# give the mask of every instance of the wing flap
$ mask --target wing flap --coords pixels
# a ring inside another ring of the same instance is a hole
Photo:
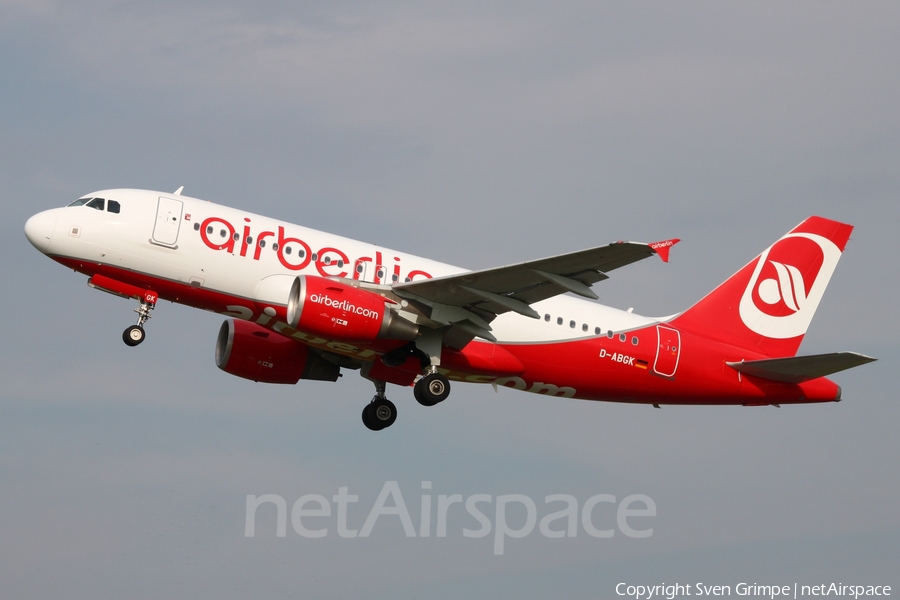
[[[728,366],[742,373],[774,381],[789,383],[799,383],[825,376],[878,360],[855,352],[837,352],[825,354],[749,361],[731,362],[725,362]]]

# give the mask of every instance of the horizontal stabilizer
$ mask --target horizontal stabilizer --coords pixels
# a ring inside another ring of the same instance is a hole
[[[799,383],[825,376],[877,360],[877,359],[853,352],[838,352],[826,354],[748,361],[732,362],[725,363],[730,367],[742,373],[774,381],[790,383]]]

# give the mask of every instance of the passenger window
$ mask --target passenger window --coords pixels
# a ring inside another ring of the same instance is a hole
[[[211,235],[213,232],[213,228],[212,226],[208,226],[206,230],[207,234],[207,235]]]
[[[272,247],[273,251],[278,251],[279,246],[277,242],[275,243],[273,243]]]
[[[253,240],[252,236],[247,236],[246,240],[246,244],[248,245],[252,245],[253,241]]]
[[[107,206],[107,211],[112,213],[116,213],[116,214],[120,213],[120,203],[113,200],[109,200]]]
[[[105,200],[101,198],[95,198],[88,203],[87,206],[94,209],[102,211],[104,210]]]
[[[233,238],[236,242],[237,241],[240,239],[240,234],[236,232],[233,234]]]
[[[324,257],[323,261],[325,265],[329,265],[331,263],[331,259],[329,256],[325,256],[327,257]]]
[[[262,248],[264,248],[266,244],[265,239],[261,238],[258,241],[258,245]]]
[[[612,330],[608,330],[607,335],[608,338],[611,339],[614,337],[614,333]]]
[[[291,254],[291,252],[292,248],[289,246],[285,246],[284,249],[285,254]]]
[[[632,341],[631,339],[633,345],[637,346],[639,342],[638,337],[634,336],[636,337],[632,337]]]
[[[200,229],[200,224],[199,222],[195,222],[193,228],[195,231],[199,231]]]
[[[227,233],[225,229],[221,229],[223,230],[220,230],[220,236],[224,238],[225,237],[227,237]]]
[[[585,322],[582,327],[582,331],[587,332],[588,330],[588,326]]]
[[[547,322],[549,322],[551,317],[550,316],[549,314],[545,314],[544,316],[544,320]]]
[[[573,330],[576,326],[576,322],[573,320],[571,320],[570,323],[570,328],[573,328]]]
[[[625,342],[627,338],[626,334],[625,333],[621,333],[619,336],[619,341],[621,342]]]
[[[557,323],[558,325],[562,325],[563,323],[563,319],[562,317],[558,317],[557,319]]]
[[[601,328],[597,327],[596,326],[594,331],[595,335],[600,335],[601,333]]]

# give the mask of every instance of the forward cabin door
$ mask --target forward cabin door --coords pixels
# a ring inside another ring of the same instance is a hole
[[[151,242],[172,248],[176,248],[183,208],[183,201],[165,197],[159,197],[156,219],[153,231]]]
[[[657,352],[653,368],[655,373],[664,377],[670,378],[674,377],[678,365],[680,353],[680,332],[675,329],[657,324],[658,343]]]

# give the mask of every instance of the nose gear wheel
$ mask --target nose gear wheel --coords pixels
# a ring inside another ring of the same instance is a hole
[[[136,346],[142,342],[145,338],[145,331],[140,325],[134,325],[127,328],[123,333],[123,340],[126,345],[131,346]]]

